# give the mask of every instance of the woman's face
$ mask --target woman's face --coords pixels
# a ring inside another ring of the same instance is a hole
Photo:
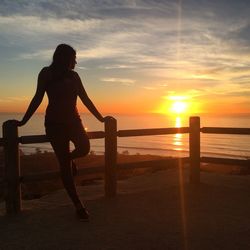
[[[76,56],[74,56],[76,55],[72,56],[69,66],[69,69],[74,69],[76,64],[77,64],[76,60]]]

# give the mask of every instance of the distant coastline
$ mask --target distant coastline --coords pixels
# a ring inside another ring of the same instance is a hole
[[[203,112],[205,113],[200,112],[202,113],[198,113],[181,115],[180,116],[190,117],[188,116],[229,116],[233,117],[242,116],[250,116],[250,112],[234,113],[209,113]],[[163,116],[167,116],[169,115],[174,116],[179,116],[177,115],[152,112],[143,112],[141,113],[102,113],[105,115],[110,115],[117,116],[115,115],[122,116],[137,116],[150,115]],[[5,115],[9,114],[13,114],[20,115],[26,113],[24,112],[14,112],[4,111],[0,111],[0,114],[5,114]],[[43,112],[37,112],[34,114],[41,115],[45,115],[45,111]],[[90,114],[89,112],[79,112],[79,114],[83,115]]]

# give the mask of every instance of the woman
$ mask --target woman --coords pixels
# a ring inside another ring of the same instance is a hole
[[[66,44],[59,44],[56,49],[53,56],[53,60],[51,65],[43,68],[39,74],[38,79],[37,90],[22,120],[17,122],[17,126],[24,126],[39,106],[46,91],[49,102],[46,110],[45,123],[46,134],[54,150],[60,166],[60,171],[63,183],[64,186],[76,209],[76,214],[80,220],[88,220],[89,216],[88,212],[80,200],[77,194],[72,172],[72,167],[74,167],[73,159],[87,155],[90,149],[90,144],[76,107],[77,97],[79,96],[82,102],[89,110],[100,122],[104,122],[106,118],[103,117],[98,111],[90,99],[85,91],[79,76],[74,70],[76,63],[76,51],[70,46]],[[70,140],[74,143],[75,149],[70,153],[69,144]]]

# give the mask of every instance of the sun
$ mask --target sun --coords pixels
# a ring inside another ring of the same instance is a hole
[[[158,113],[167,114],[165,115],[183,116],[187,115],[194,111],[193,102],[191,101],[191,97],[187,95],[170,95],[162,97],[166,100],[163,101],[160,106],[157,110]]]
[[[176,101],[174,102],[173,102],[170,109],[172,113],[181,114],[186,112],[187,110],[187,103],[183,101]]]
[[[186,96],[169,96],[168,99],[170,102],[169,111],[174,114],[183,114],[187,112],[188,110],[188,97]]]

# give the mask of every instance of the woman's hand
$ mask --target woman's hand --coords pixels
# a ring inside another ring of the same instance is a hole
[[[27,123],[22,120],[20,121],[16,120],[12,120],[13,124],[14,122],[16,126],[20,127],[26,124]]]
[[[106,122],[111,119],[116,119],[111,116],[106,116],[105,118],[104,116],[102,122]]]

